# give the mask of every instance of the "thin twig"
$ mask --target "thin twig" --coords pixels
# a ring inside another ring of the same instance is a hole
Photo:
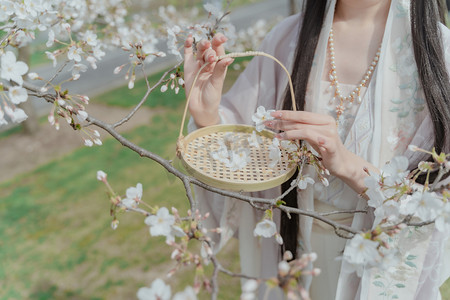
[[[128,114],[128,115],[119,121],[113,124],[112,127],[115,128],[130,120],[140,107],[144,104],[151,92],[163,82],[165,77],[171,72],[179,67],[183,61],[181,61],[173,67],[164,73],[157,83],[152,87],[148,87],[147,91],[143,97],[140,101]]]

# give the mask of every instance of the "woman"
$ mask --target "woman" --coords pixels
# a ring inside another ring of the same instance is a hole
[[[297,107],[304,111],[290,112],[290,94],[286,93],[287,79],[276,64],[264,58],[254,58],[231,90],[221,99],[221,91],[227,67],[233,59],[224,59],[207,67],[193,90],[190,112],[193,118],[189,129],[221,123],[252,124],[251,116],[259,105],[272,109],[278,109],[273,115],[277,119],[266,125],[281,131],[280,138],[306,140],[312,148],[322,156],[324,165],[331,172],[330,185],[326,188],[318,184],[304,190],[292,192],[288,198],[288,205],[316,211],[329,211],[364,208],[368,203],[357,195],[364,190],[364,168],[375,170],[396,155],[405,155],[410,159],[411,168],[424,158],[406,150],[409,143],[427,149],[433,145],[439,150],[450,151],[450,83],[448,74],[450,69],[450,31],[439,22],[439,8],[445,3],[439,0],[422,1],[418,0],[309,0],[302,16],[289,17],[272,30],[263,43],[261,50],[277,57],[291,70],[295,88]],[[401,240],[398,247],[412,262],[406,263],[403,269],[392,272],[366,270],[361,278],[357,277],[350,266],[334,259],[344,251],[345,240],[337,238],[330,229],[306,217],[288,219],[281,215],[281,232],[285,242],[284,249],[296,253],[316,251],[319,258],[315,266],[322,269],[322,275],[312,281],[305,277],[304,285],[310,289],[312,299],[375,299],[381,295],[396,296],[400,299],[439,299],[439,287],[448,276],[443,253],[447,244],[447,236],[437,234],[430,225]],[[276,243],[268,239],[258,240],[253,235],[254,226],[261,218],[261,213],[240,202],[197,189],[196,195],[204,211],[213,212],[208,225],[222,227],[224,233],[216,239],[219,249],[234,233],[239,236],[242,273],[265,278],[275,275],[280,254]],[[199,42],[196,59],[192,53],[192,39],[187,40],[185,46],[185,77],[187,89],[191,89],[193,75],[205,61],[213,62],[216,55],[224,54],[223,44],[227,39],[218,33],[211,42]],[[357,214],[337,221],[351,225],[357,229],[370,229],[374,216]],[[274,198],[281,193],[280,188],[252,194],[259,197]]]

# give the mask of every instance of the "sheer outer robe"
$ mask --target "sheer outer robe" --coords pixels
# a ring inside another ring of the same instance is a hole
[[[383,40],[382,53],[375,73],[349,130],[342,140],[347,148],[379,167],[396,155],[406,155],[414,164],[420,159],[417,154],[407,151],[409,143],[428,149],[433,143],[433,129],[423,97],[414,60],[409,23],[409,1],[392,0],[390,11]],[[410,235],[404,234],[396,246],[402,249],[405,258],[414,258],[399,271],[391,273],[374,270],[365,270],[361,281],[347,264],[343,264],[335,299],[372,299],[383,293],[395,294],[401,299],[438,299],[438,288],[449,275],[449,262],[444,257],[444,251],[447,246],[448,235],[437,233],[432,226],[428,226]],[[279,252],[279,246],[274,239],[257,239],[253,234],[256,223],[260,221],[263,213],[252,208],[248,204],[211,193],[196,187],[195,194],[202,212],[212,212],[206,226],[222,228],[223,234],[214,236],[217,251],[234,235],[238,235],[242,270],[244,274],[267,278],[276,275]],[[221,121],[225,124],[252,124],[251,117],[260,104],[268,109],[281,109],[288,78],[277,64],[266,58],[258,57],[253,59],[229,92],[223,96],[220,111]],[[326,58],[326,44],[334,13],[335,0],[330,1],[311,72],[306,101],[306,110],[322,113],[329,99],[320,99],[320,89]],[[314,210],[314,199],[330,203],[338,208],[365,208],[366,202],[357,198],[357,194],[336,178],[330,178],[330,188],[320,190],[309,188],[298,193],[299,208]],[[288,18],[275,27],[267,36],[260,49],[279,58],[286,67],[292,68],[293,60],[301,17],[296,15]],[[303,252],[312,251],[309,241],[311,232],[312,220],[306,217],[300,217],[300,227]],[[450,31],[442,25],[441,29],[447,70],[450,71]],[[352,226],[359,229],[370,229],[374,217],[370,215],[355,215]],[[280,187],[252,194],[257,197],[274,198],[280,194]],[[195,124],[191,119],[190,130],[195,130]],[[274,221],[279,222],[279,215],[276,210]],[[307,277],[305,282],[308,287],[310,282]],[[387,281],[395,283],[388,285]]]

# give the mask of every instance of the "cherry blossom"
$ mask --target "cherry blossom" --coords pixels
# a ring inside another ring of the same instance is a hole
[[[146,287],[143,287],[138,290],[137,294],[137,298],[140,300],[169,300],[171,296],[171,290],[170,286],[165,284],[163,280],[156,278],[152,283],[150,288]]]
[[[28,97],[28,93],[27,93],[26,89],[23,88],[19,86],[14,86],[9,89],[9,93],[8,93],[10,101],[14,104],[19,104],[26,101]]]
[[[379,245],[379,243],[371,240],[366,239],[363,235],[357,233],[351,240],[345,249],[344,255],[344,259],[356,267],[356,271],[360,277],[362,271],[362,267],[367,264],[373,264],[376,260],[380,258],[377,248]]]
[[[258,281],[257,281],[253,279],[248,279],[250,280],[246,280],[242,287],[242,293],[240,297],[240,300],[251,300],[256,299],[256,291],[259,285]]]
[[[260,132],[265,128],[264,122],[269,120],[273,120],[275,118],[270,115],[275,110],[268,110],[266,111],[265,107],[261,106],[260,105],[257,109],[256,113],[252,116],[252,121],[255,122],[255,126],[257,131]]]
[[[252,133],[253,134],[249,136],[248,139],[249,144],[251,147],[260,148],[260,144],[262,143],[262,139],[259,135],[258,136],[254,130]]]
[[[28,66],[24,62],[20,61],[16,61],[16,57],[13,52],[8,51],[3,55],[1,57],[1,77],[6,80],[14,80],[17,84],[22,85],[23,81],[22,75],[24,75],[28,70]]]
[[[301,175],[298,179],[294,180],[291,182],[291,186],[292,186],[296,185],[298,189],[306,189],[308,183],[312,185],[315,183],[314,179],[307,175]]]
[[[269,238],[275,235],[277,232],[276,224],[271,220],[267,219],[264,219],[258,223],[257,224],[254,230],[254,236],[260,236],[265,238]]]
[[[392,185],[399,184],[408,175],[409,171],[407,170],[409,162],[407,158],[403,156],[395,156],[392,160],[382,167],[381,172],[385,180],[385,185]]]
[[[248,155],[249,153],[245,150],[247,149],[242,149],[238,151],[231,151],[230,159],[226,166],[231,169],[232,172],[237,171],[243,169],[248,163],[250,159]]]
[[[412,214],[418,217],[423,221],[427,221],[435,219],[442,208],[443,202],[437,198],[435,193],[416,191],[411,197],[409,201],[406,205],[406,209],[408,214]]]
[[[126,207],[132,208],[136,208],[141,200],[143,192],[142,184],[138,183],[135,187],[131,187],[126,190],[126,198],[122,199],[121,203]]]
[[[83,54],[83,50],[74,45],[75,46],[71,46],[69,49],[67,56],[69,60],[73,60],[76,62],[80,62],[82,58],[81,59],[81,54]]]
[[[7,106],[5,107],[4,108],[5,112],[10,118],[12,122],[16,123],[20,123],[27,119],[28,117],[23,110],[19,108],[15,108],[14,110]]]
[[[194,290],[191,286],[187,286],[183,292],[179,292],[175,294],[172,300],[197,300],[197,296]]]
[[[269,157],[270,161],[268,166],[271,168],[275,168],[277,164],[281,161],[281,157],[280,142],[277,138],[274,138],[271,145],[269,145]]]
[[[150,225],[150,234],[153,236],[164,236],[168,237],[172,236],[172,226],[175,222],[175,216],[171,215],[166,207],[161,207],[155,215],[148,216],[145,220],[145,224]]]

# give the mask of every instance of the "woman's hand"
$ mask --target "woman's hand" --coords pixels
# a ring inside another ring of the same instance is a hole
[[[228,39],[222,34],[218,33],[213,37],[212,41],[202,40],[197,45],[197,53],[194,57],[192,46],[193,46],[193,39],[190,35],[185,42],[185,60],[184,67],[186,95],[192,90],[189,106],[189,110],[197,125],[201,127],[212,125],[219,123],[219,119],[218,109],[222,93],[223,83],[226,75],[227,67],[234,61],[230,57],[216,62],[216,57],[226,54],[223,45]],[[198,71],[208,61],[210,64],[202,70],[194,86],[192,86],[193,81]]]
[[[333,175],[340,178],[359,193],[365,191],[364,179],[367,175],[364,168],[373,171],[378,171],[375,167],[360,157],[346,149],[339,137],[335,119],[330,116],[302,111],[282,111],[276,111],[271,114],[276,119],[265,123],[267,127],[283,131],[276,136],[280,139],[295,140],[305,140],[322,158],[322,163]]]

